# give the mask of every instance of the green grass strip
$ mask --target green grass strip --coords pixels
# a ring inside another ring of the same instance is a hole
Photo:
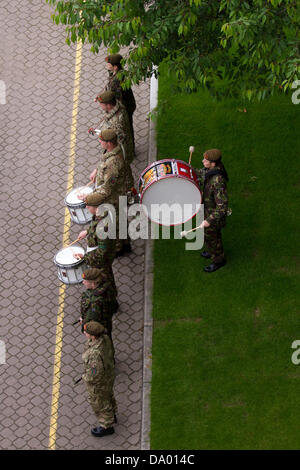
[[[163,75],[159,83],[159,101],[162,110],[159,114],[157,126],[158,159],[175,158],[188,161],[190,144],[195,146],[192,163],[196,167],[202,167],[202,153],[209,148],[220,148],[223,153],[223,161],[230,177],[228,188],[232,213],[223,232],[224,249],[229,264],[215,273],[205,273],[202,268],[209,263],[201,257],[199,251],[185,251],[185,240],[155,240],[154,257],[155,266],[153,304],[154,333],[153,338],[153,373],[151,399],[151,449],[298,449],[300,440],[300,367],[291,362],[291,343],[300,337],[300,305],[299,298],[300,262],[299,240],[300,176],[299,168],[300,154],[300,105],[293,105],[289,96],[277,96],[260,104],[243,104],[233,100],[215,104],[206,92],[185,95],[173,93],[170,79]]]

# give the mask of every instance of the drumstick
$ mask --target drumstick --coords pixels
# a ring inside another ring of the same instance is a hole
[[[182,231],[180,234],[181,237],[188,235],[187,234],[192,232],[200,228],[204,228],[200,226],[202,225],[200,225],[188,231]]]
[[[89,186],[95,182],[91,181],[89,183],[79,188],[78,189],[75,193],[76,194],[80,193],[81,190],[85,187]]]
[[[192,146],[190,146],[189,149],[190,154],[189,159],[189,166],[191,164],[192,154],[194,151],[196,149]]]
[[[63,248],[67,248],[71,246],[76,243],[76,242],[80,240],[80,238],[77,238],[77,239],[68,245]]]
[[[83,188],[92,184],[93,184],[93,183],[92,179],[89,183],[79,188],[78,190],[83,189]]]

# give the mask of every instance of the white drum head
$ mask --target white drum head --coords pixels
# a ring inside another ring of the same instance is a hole
[[[64,266],[73,265],[79,262],[81,260],[79,260],[73,255],[78,253],[84,255],[85,253],[83,248],[79,246],[73,245],[75,246],[68,247],[63,249],[58,252],[55,258],[56,263]]]
[[[145,206],[147,211],[145,212],[151,221],[167,226],[182,224],[189,220],[200,210],[201,202],[201,195],[200,191],[195,184],[185,178],[175,177],[168,177],[160,180],[149,186],[145,191],[142,198],[142,206]]]
[[[91,187],[87,186],[83,186],[72,190],[66,197],[66,204],[76,205],[77,204],[83,203],[84,202],[80,199],[78,197],[79,194],[83,194],[85,195],[89,194],[93,192],[93,190]]]

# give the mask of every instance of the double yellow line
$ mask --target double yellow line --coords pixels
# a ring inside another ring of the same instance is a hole
[[[54,366],[52,388],[52,397],[50,421],[49,442],[48,447],[50,451],[55,449],[56,439],[60,385],[61,359],[63,334],[64,307],[66,284],[62,284],[59,290],[59,297],[56,330],[56,335],[54,361]],[[73,188],[75,161],[75,155],[77,124],[78,107],[80,86],[80,77],[82,57],[82,42],[78,43],[77,42],[75,64],[74,82],[73,105],[69,157],[68,170],[67,193]],[[64,220],[63,247],[69,243],[70,235],[70,227],[71,223],[70,214],[68,209],[66,206],[65,211]]]

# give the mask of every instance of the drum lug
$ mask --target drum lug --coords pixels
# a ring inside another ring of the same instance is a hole
[[[173,159],[172,162],[171,160],[173,173],[175,176],[178,176],[178,170],[176,160]]]

